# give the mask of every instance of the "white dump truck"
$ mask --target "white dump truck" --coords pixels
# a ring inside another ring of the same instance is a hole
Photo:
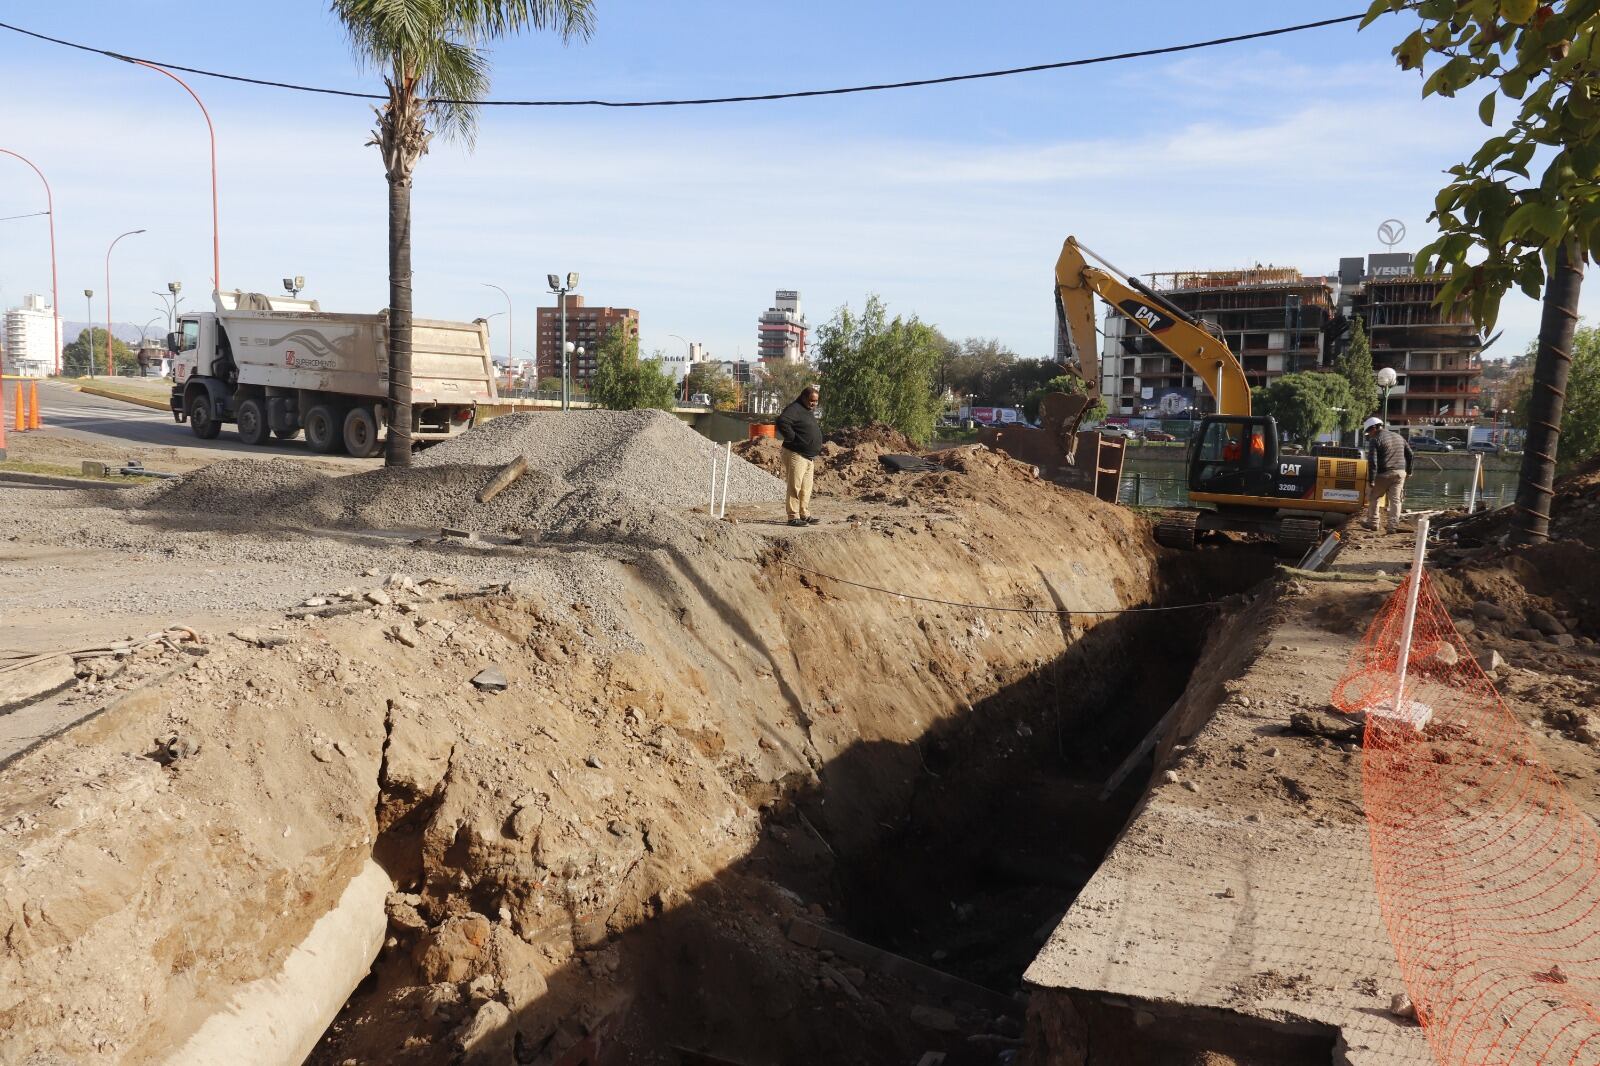
[[[388,417],[387,315],[323,313],[315,300],[232,291],[215,295],[216,311],[181,314],[180,327],[167,340],[174,354],[171,406],[176,422],[187,420],[196,437],[215,439],[224,423],[235,423],[242,442],[259,445],[296,436],[303,429],[310,449],[326,454],[343,450],[361,457],[377,456]],[[413,439],[433,442],[467,431],[474,422],[477,404],[497,396],[485,321],[469,323],[413,319]]]

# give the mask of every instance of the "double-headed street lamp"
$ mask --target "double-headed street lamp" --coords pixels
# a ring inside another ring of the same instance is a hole
[[[284,289],[290,294],[291,298],[297,298],[299,292],[305,288],[305,276],[296,275],[292,277],[285,276],[282,280]]]
[[[570,271],[565,277],[565,284],[559,275],[552,273],[547,275],[549,291],[558,296],[559,305],[561,370],[561,410],[566,411],[570,410],[569,359],[571,349],[566,340],[566,299],[567,293],[577,288],[579,281],[579,273]]]
[[[107,323],[106,354],[105,366],[108,376],[114,376],[114,366],[112,358],[112,346],[111,335],[112,321],[110,260],[111,252],[119,241],[127,236],[146,233],[145,229],[139,229],[128,231],[115,238],[108,247],[106,258],[106,301]]]
[[[507,363],[508,367],[513,363],[513,338],[514,318],[511,298],[506,290],[500,286],[492,283],[481,283],[482,285],[498,290],[505,299],[507,304],[506,314],[508,318],[507,331]]]
[[[168,317],[169,327],[169,333],[175,330],[175,318],[177,306],[181,301],[180,293],[183,286],[180,281],[170,281],[167,285],[167,293],[153,291],[163,302],[163,308]]]

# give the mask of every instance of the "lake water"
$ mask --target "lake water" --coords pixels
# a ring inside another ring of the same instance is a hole
[[[1121,502],[1152,507],[1185,507],[1189,501],[1182,463],[1141,461],[1136,452],[1126,464],[1121,485]],[[1405,499],[1407,510],[1465,507],[1472,478],[1471,469],[1440,468],[1425,454],[1419,454],[1407,482]],[[1518,470],[1516,466],[1501,462],[1484,466],[1484,485],[1479,492],[1479,508],[1509,505],[1514,499]]]

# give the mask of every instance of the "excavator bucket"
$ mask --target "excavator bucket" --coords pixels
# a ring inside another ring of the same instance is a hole
[[[1091,399],[1083,393],[1070,394],[1056,392],[1045,395],[1040,406],[1041,429],[1016,424],[986,427],[979,432],[978,442],[991,450],[1000,451],[1020,461],[1039,467],[1042,476],[1052,480],[1075,465],[1079,439],[1078,428]]]

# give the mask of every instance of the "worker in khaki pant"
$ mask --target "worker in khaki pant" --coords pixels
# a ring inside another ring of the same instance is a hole
[[[1367,511],[1363,525],[1366,529],[1385,532],[1379,518],[1378,505],[1380,497],[1387,497],[1386,513],[1388,532],[1398,533],[1403,507],[1405,482],[1412,469],[1414,454],[1408,442],[1398,434],[1387,428],[1381,418],[1371,417],[1363,424],[1368,446],[1368,466],[1369,488]]]
[[[782,440],[783,466],[787,488],[786,501],[789,526],[804,526],[819,523],[809,512],[814,476],[814,463],[822,448],[822,434],[814,412],[820,397],[818,386],[810,385],[781,413],[776,422],[777,433]]]

